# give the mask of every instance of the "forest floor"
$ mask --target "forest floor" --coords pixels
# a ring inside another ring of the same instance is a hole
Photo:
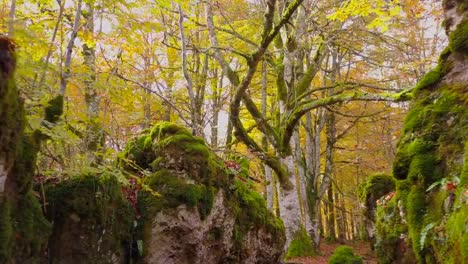
[[[377,259],[374,252],[370,248],[369,243],[365,241],[349,242],[344,243],[346,244],[337,243],[333,243],[325,241],[321,243],[320,248],[321,254],[313,257],[308,257],[294,258],[285,263],[304,264],[326,264],[328,260],[333,253],[336,248],[341,245],[347,245],[353,248],[353,251],[357,254],[363,257],[363,264],[377,264]]]

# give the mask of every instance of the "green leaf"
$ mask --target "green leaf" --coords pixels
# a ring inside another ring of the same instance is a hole
[[[426,225],[422,231],[421,230],[420,243],[420,250],[423,250],[426,238],[428,233],[435,225],[435,223],[431,223],[427,225]]]

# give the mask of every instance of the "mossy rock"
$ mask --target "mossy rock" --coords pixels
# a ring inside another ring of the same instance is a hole
[[[263,229],[276,238],[276,242],[284,241],[284,227],[282,222],[268,211],[264,198],[252,189],[248,184],[236,179],[234,174],[226,166],[223,160],[216,156],[202,139],[193,135],[188,129],[168,122],[162,122],[144,131],[127,145],[119,161],[120,166],[130,172],[140,176],[143,187],[138,196],[138,204],[142,217],[139,222],[138,240],[142,240],[145,245],[151,243],[148,236],[151,229],[152,220],[161,213],[168,215],[176,214],[177,209],[190,210],[199,215],[201,222],[210,215],[215,197],[222,191],[224,199],[224,205],[234,218],[234,228],[232,235],[235,259],[239,261],[247,257],[246,253],[249,249],[245,247],[245,239],[253,231]]]
[[[383,174],[376,174],[368,177],[364,183],[359,186],[359,197],[362,201],[367,202],[372,196],[372,200],[374,201],[379,198],[390,192],[395,190],[395,179],[391,175]]]
[[[329,259],[327,263],[330,264],[362,264],[363,262],[362,258],[361,257],[354,254],[352,248],[348,246],[340,246],[335,249],[333,254]]]
[[[191,179],[207,185],[219,185],[226,181],[227,172],[221,159],[216,156],[209,148],[202,138],[194,136],[188,129],[169,122],[160,122],[150,129],[143,131],[140,135],[129,142],[121,155],[123,157],[119,160],[119,164],[127,170],[133,171],[144,170],[154,173],[162,169],[167,169],[181,173],[185,171],[189,174]]]
[[[125,259],[131,245],[134,220],[134,215],[130,205],[123,196],[121,190],[121,185],[113,175],[91,175],[87,174],[72,177],[57,184],[46,186],[46,196],[49,202],[48,217],[54,223],[53,230],[49,243],[50,257],[54,263],[122,263]]]
[[[461,22],[460,22],[455,30],[450,34],[449,39],[449,46],[452,51],[457,52],[464,53],[468,53],[468,18],[466,18]]]

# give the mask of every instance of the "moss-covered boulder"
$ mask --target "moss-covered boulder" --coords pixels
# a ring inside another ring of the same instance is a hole
[[[348,246],[338,246],[334,251],[333,255],[329,258],[328,263],[329,264],[361,264],[364,262],[363,261],[361,257],[354,254],[352,248]]]
[[[132,236],[134,225],[134,217],[133,210],[121,191],[121,185],[113,175],[82,175],[73,177],[56,184],[47,185],[46,196],[49,202],[48,211],[48,216],[53,225],[53,231],[49,241],[49,262],[58,264],[89,263],[113,263],[127,263],[131,256]]]
[[[119,162],[127,170],[140,176],[144,187],[139,193],[138,206],[141,217],[139,222],[140,230],[137,238],[143,250],[142,262],[147,263],[276,263],[280,260],[285,239],[283,223],[268,211],[262,196],[250,189],[247,184],[235,178],[225,166],[223,161],[213,153],[202,139],[194,136],[187,129],[171,123],[162,122],[147,130],[128,144]]]
[[[445,0],[443,4],[445,13],[445,26],[450,43],[440,56],[439,65],[422,79],[416,88],[410,111],[406,117],[403,134],[399,142],[393,172],[396,179],[397,190],[392,202],[385,208],[377,208],[377,246],[381,249],[380,263],[465,263],[468,258],[468,198],[468,53],[467,45],[468,35],[467,27],[468,15],[466,1],[454,0]]]

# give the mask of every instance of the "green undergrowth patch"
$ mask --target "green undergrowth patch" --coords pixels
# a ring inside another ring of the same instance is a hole
[[[355,255],[352,248],[348,246],[340,246],[335,249],[335,250],[332,256],[328,259],[328,264],[362,264],[363,262],[362,257]]]
[[[301,227],[294,233],[285,258],[289,259],[297,257],[301,257],[314,256],[316,253],[313,247],[312,241],[305,228]],[[337,263],[339,262],[335,262],[333,263]]]

